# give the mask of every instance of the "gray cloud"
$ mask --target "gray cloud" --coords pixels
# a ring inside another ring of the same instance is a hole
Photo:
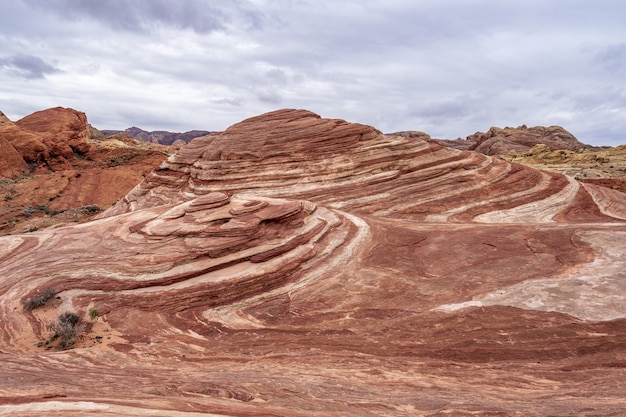
[[[384,131],[421,130],[440,138],[463,137],[492,126],[543,125],[561,124],[585,143],[607,144],[622,140],[626,126],[623,79],[626,66],[626,5],[620,0],[530,0],[522,2],[443,0],[436,2],[408,0],[315,0],[253,0],[247,1],[181,0],[22,0],[8,3],[0,16],[0,68],[5,79],[0,107],[9,117],[58,105],[84,110],[92,123],[101,128],[124,128],[134,125],[151,130],[220,130],[247,117],[281,107],[307,108],[324,116],[371,124]],[[17,55],[35,58],[15,62]],[[59,69],[52,82],[46,76]]]
[[[108,0],[104,1],[82,0],[26,0],[29,4],[47,11],[71,19],[90,19],[117,30],[134,32],[151,31],[155,26],[162,25],[182,29],[190,29],[198,33],[209,33],[213,31],[225,29],[226,25],[234,22],[243,23],[250,27],[260,27],[263,17],[245,1],[237,0],[226,2],[199,0],[170,1],[164,0]]]
[[[7,70],[14,75],[28,79],[44,78],[48,74],[53,74],[61,71],[38,57],[31,55],[23,54],[19,54],[10,57],[0,58],[0,68]]]
[[[626,74],[626,43],[619,43],[621,44],[611,45],[605,48],[595,56],[599,62],[609,71],[622,74],[622,75]]]
[[[279,105],[283,100],[281,96],[277,91],[270,88],[265,88],[267,89],[263,89],[256,94],[256,97],[262,102],[274,105]]]

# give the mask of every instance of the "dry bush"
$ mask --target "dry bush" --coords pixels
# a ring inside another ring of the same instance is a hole
[[[55,333],[51,338],[52,340],[59,339],[58,348],[62,349],[66,349],[72,346],[75,342],[77,337],[84,329],[84,325],[78,315],[72,312],[68,311],[59,316],[57,321],[49,322],[48,329]]]
[[[54,298],[57,294],[56,290],[51,288],[47,288],[40,294],[34,296],[25,302],[25,306],[26,310],[31,311],[35,309],[43,306],[50,300]]]

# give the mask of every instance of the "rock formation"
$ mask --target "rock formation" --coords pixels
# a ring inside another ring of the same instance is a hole
[[[107,136],[90,127],[83,112],[58,107],[33,113],[14,123],[0,114],[0,197],[0,234],[28,231],[63,223],[79,221],[92,217],[102,209],[109,207],[125,194],[142,179],[144,174],[156,167],[164,160],[169,149],[163,146],[146,144],[129,137],[117,135]]]
[[[72,162],[76,160],[76,156],[85,154],[90,150],[90,146],[87,142],[89,131],[85,114],[71,109],[58,107],[37,112],[25,117],[14,123],[7,123],[3,124],[0,136],[7,140],[17,151],[26,162],[42,168],[49,169],[54,171],[72,168]]]
[[[626,311],[626,194],[553,173],[539,171],[475,152],[455,150],[411,136],[386,136],[369,126],[322,118],[305,110],[281,110],[245,120],[221,133],[196,139],[172,156],[114,206],[90,223],[0,238],[0,415],[110,415],[437,416],[620,415],[626,407],[625,391]],[[64,311],[78,312],[88,324],[72,350],[58,351],[46,324]],[[57,295],[39,309],[24,308],[49,288]]]
[[[12,142],[9,141],[6,136],[13,137],[18,136],[19,129],[0,111],[0,177],[11,177],[24,174],[29,168],[22,155],[16,149]]]
[[[567,150],[576,151],[592,147],[579,142],[570,132],[559,126],[553,126],[547,127],[539,126],[530,128],[523,125],[516,128],[507,127],[503,128],[492,127],[486,132],[478,132],[469,136],[465,139],[447,140],[438,140],[439,143],[461,150],[473,150],[484,154],[493,156],[506,154],[512,151],[519,154],[526,152],[536,145],[541,144],[548,146],[552,150]]]
[[[480,221],[488,217],[492,223],[499,215],[502,222],[553,221],[568,221],[576,212],[579,201],[593,201],[591,191],[566,176],[534,170],[475,152],[458,151],[407,136],[385,136],[372,127],[338,120],[323,119],[308,111],[284,110],[245,120],[221,133],[197,139],[165,162],[105,215],[112,215],[173,202],[179,202],[214,191],[232,193],[247,192],[275,197],[307,199],[328,207],[363,214],[428,221]],[[587,219],[614,222],[597,207],[598,201],[588,208]]]
[[[539,144],[521,154],[511,153],[500,156],[506,160],[549,171],[563,173],[582,181],[597,184],[624,192],[626,192],[626,145],[614,147],[607,147],[599,151],[583,150],[579,151],[561,150],[552,151],[547,145]]]

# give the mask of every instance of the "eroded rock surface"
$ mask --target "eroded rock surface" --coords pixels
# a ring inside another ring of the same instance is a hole
[[[438,416],[621,415],[626,407],[624,374],[626,367],[626,304],[623,299],[626,265],[626,196],[617,191],[578,182],[564,175],[539,171],[475,152],[452,150],[411,135],[386,137],[372,127],[324,118],[303,110],[281,110],[245,120],[222,133],[194,140],[166,161],[116,205],[90,223],[0,238],[0,414],[23,415],[111,415]],[[48,338],[47,321],[67,310],[79,312],[89,325],[73,350],[60,351],[40,342]],[[26,310],[23,303],[51,287],[59,296],[40,309]],[[100,314],[92,321],[86,313],[95,307]]]
[[[536,145],[544,145],[554,151],[561,150],[578,151],[592,147],[582,143],[572,134],[560,126],[554,126],[546,127],[542,126],[528,127],[523,125],[516,128],[508,127],[503,128],[493,127],[486,132],[477,132],[465,139],[447,140],[437,140],[439,142],[456,149],[476,151],[488,155],[503,155],[512,152],[520,154],[528,151]]]

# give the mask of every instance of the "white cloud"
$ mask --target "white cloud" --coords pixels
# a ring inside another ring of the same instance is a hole
[[[461,138],[492,126],[541,125],[561,124],[584,142],[599,144],[626,143],[625,94],[623,84],[626,43],[626,6],[617,0],[566,0],[507,2],[482,0],[402,1],[363,1],[243,0],[225,2],[206,0],[109,0],[103,3],[86,0],[26,0],[7,2],[0,17],[0,74],[6,87],[0,93],[0,109],[14,119],[34,111],[59,105],[83,110],[98,128],[122,129],[133,125],[152,130],[219,130],[252,115],[282,107],[306,108],[326,116],[374,125],[384,131],[423,130],[435,137]]]

